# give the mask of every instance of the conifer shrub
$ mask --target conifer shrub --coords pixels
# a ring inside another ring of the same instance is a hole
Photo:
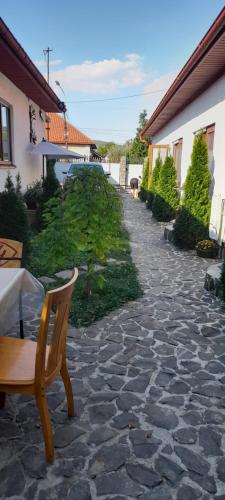
[[[157,192],[158,188],[160,171],[162,166],[162,161],[160,156],[156,159],[154,168],[152,173],[149,190],[147,198],[147,207],[148,209],[152,209],[152,205],[154,200],[155,195]]]
[[[210,207],[211,205],[209,196],[209,192],[211,181],[211,176],[208,164],[208,154],[207,145],[202,132],[195,137],[191,159],[191,164],[189,168],[184,186],[184,195],[182,199],[182,203],[174,227],[174,243],[181,248],[193,249],[198,241],[208,239],[209,233]]]
[[[162,221],[166,222],[170,221],[175,218],[177,211],[179,203],[179,197],[176,185],[176,170],[174,164],[173,157],[167,156],[163,164],[160,169],[158,185],[157,189],[152,206],[152,211],[153,215],[158,221]]]
[[[47,167],[47,174],[45,178],[43,180],[42,189],[43,187],[42,203],[45,203],[54,196],[55,196],[60,189],[60,184],[55,174],[54,166],[55,164],[55,160],[48,160]]]
[[[149,165],[149,159],[147,159],[144,167],[143,172],[142,181],[139,193],[139,197],[141,201],[145,202],[147,200],[148,190],[148,183]]]
[[[26,261],[29,250],[29,227],[25,207],[21,197],[16,193],[14,185],[11,178],[10,183],[8,176],[5,185],[5,190],[0,193],[0,233],[1,237],[5,238],[19,241],[23,243],[24,247],[23,251],[23,255]]]

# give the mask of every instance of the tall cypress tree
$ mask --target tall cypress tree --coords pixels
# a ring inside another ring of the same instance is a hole
[[[158,156],[155,162],[155,166],[154,166],[151,178],[148,196],[147,197],[147,208],[151,209],[154,200],[155,194],[156,194],[158,189],[160,172],[162,165],[162,160],[160,156]]]
[[[173,157],[167,156],[160,170],[158,188],[152,205],[152,209],[153,215],[157,220],[167,222],[175,218],[179,203],[179,197],[178,192],[176,186],[176,170],[174,164]]]
[[[147,197],[148,189],[148,183],[149,165],[149,159],[147,159],[143,169],[143,173],[141,186],[140,188],[139,197],[141,201],[146,201]]]
[[[208,237],[208,233],[210,216],[210,209],[211,205],[209,195],[209,190],[211,182],[211,174],[208,165],[208,151],[206,141],[202,132],[195,137],[191,159],[191,164],[189,168],[184,186],[184,194],[180,211],[176,220],[174,230],[174,243],[181,248],[194,248],[197,242]]]

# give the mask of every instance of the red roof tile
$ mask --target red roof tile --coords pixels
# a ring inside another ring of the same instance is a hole
[[[47,130],[49,126],[49,134],[48,138],[49,142],[60,144],[65,144],[65,125],[64,118],[58,114],[52,113],[48,113],[48,117],[50,118],[50,123],[47,124],[46,129]],[[84,134],[79,130],[72,125],[66,120],[67,134],[67,144],[82,145],[91,145],[95,146],[94,141]],[[47,136],[47,131],[46,134]]]

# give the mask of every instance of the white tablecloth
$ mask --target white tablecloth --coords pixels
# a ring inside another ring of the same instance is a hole
[[[22,319],[26,321],[36,317],[40,313],[44,298],[44,287],[34,276],[25,269],[21,268],[20,269],[12,268],[2,268],[0,271],[0,335],[5,334],[18,321]]]

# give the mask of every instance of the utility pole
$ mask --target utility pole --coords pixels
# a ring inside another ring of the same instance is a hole
[[[47,49],[44,49],[43,52],[45,56],[47,56],[47,81],[49,85],[49,55],[51,51],[52,53],[53,49],[50,49],[48,46]]]

